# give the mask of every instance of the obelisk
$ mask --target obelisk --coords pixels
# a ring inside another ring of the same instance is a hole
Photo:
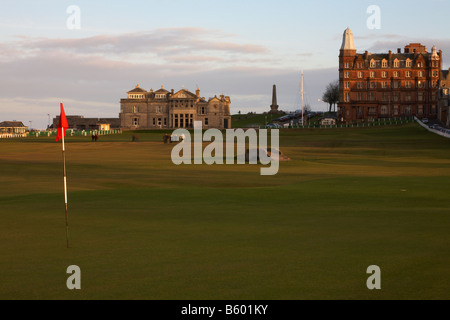
[[[271,109],[269,113],[273,114],[277,114],[278,112],[278,108],[279,106],[277,104],[276,85],[273,85],[272,105],[270,107]]]

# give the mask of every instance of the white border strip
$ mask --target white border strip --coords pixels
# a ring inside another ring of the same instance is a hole
[[[433,129],[428,126],[421,121],[416,117],[413,118],[418,122],[416,123],[418,123],[423,127],[429,131],[433,133],[437,134],[446,138],[450,138],[450,134],[445,133],[435,129]]]

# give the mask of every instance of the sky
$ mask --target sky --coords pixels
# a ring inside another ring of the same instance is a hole
[[[300,82],[302,69],[304,74],[304,101],[317,111],[325,111],[326,105],[320,99],[327,84],[338,79],[338,57],[344,30],[348,27],[352,30],[357,51],[382,52],[395,51],[411,42],[421,42],[430,51],[433,44],[443,51],[444,69],[450,68],[450,0],[409,1],[321,0],[239,0],[183,0],[111,1],[51,0],[37,1],[3,0],[0,15],[0,121],[17,120],[38,129],[45,129],[52,118],[59,114],[59,103],[63,101],[67,115],[82,115],[86,117],[119,117],[120,98],[126,98],[126,92],[139,85],[146,90],[164,88],[178,90],[184,88],[194,92],[199,87],[204,98],[224,94],[231,97],[231,113],[263,112],[270,110],[272,87],[276,83],[278,103],[282,111],[293,111],[300,108]],[[379,7],[379,19],[375,16],[371,6]],[[80,11],[72,10],[75,5]]]

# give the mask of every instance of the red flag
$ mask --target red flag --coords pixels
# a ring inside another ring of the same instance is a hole
[[[61,105],[61,110],[60,117],[59,121],[57,134],[56,141],[59,141],[64,136],[65,138],[66,134],[66,131],[69,127],[66,116],[64,110],[62,102]]]

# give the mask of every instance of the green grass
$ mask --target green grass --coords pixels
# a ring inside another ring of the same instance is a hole
[[[388,299],[449,299],[450,227],[449,195],[450,191],[450,141],[430,133],[415,125],[399,127],[281,131],[280,149],[293,160],[281,163],[278,175],[269,177],[259,176],[259,166],[246,165],[220,166],[174,166],[170,159],[171,145],[163,145],[161,131],[138,132],[140,142],[131,142],[132,132],[114,136],[101,136],[99,142],[91,143],[89,137],[68,137],[67,142],[67,166],[69,190],[69,215],[71,248],[65,249],[65,226],[62,187],[61,146],[50,137],[0,141],[0,299]],[[74,293],[66,288],[66,267],[77,264],[82,270],[82,290]],[[370,291],[366,288],[367,266],[380,265],[382,272],[382,291]]]
[[[237,115],[232,115],[232,123],[231,123],[233,128],[259,127],[264,128],[266,124],[266,123],[270,123],[275,119],[280,117],[285,114],[274,115],[270,114],[235,114]]]

